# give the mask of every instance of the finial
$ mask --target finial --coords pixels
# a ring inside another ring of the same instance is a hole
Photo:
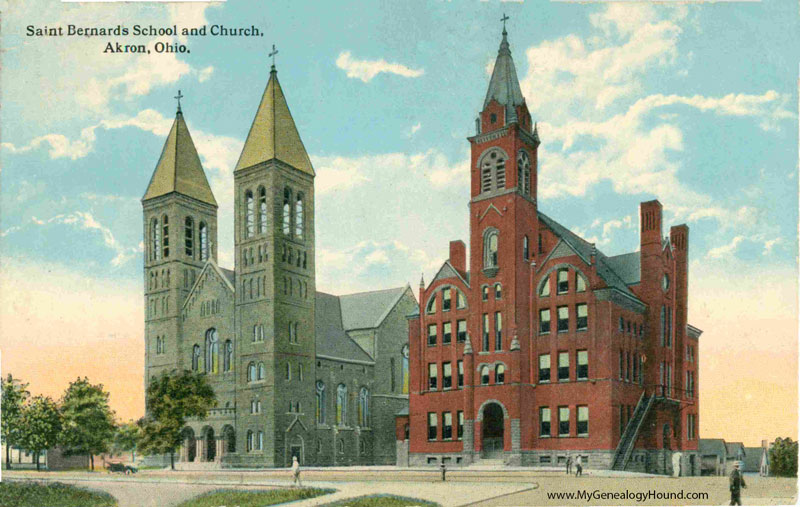
[[[424,273],[422,273],[421,276],[420,284],[420,288],[424,288],[425,286],[424,277]]]
[[[472,354],[474,352],[473,351],[469,337],[467,337],[464,347],[463,352],[464,355]]]
[[[182,94],[180,88],[178,92],[178,94],[173,98],[177,99],[177,113],[182,113],[181,108],[180,100],[184,97]]]
[[[511,18],[509,18],[504,12],[502,19],[501,17],[501,21],[503,22],[503,35],[507,35],[506,26],[506,21]]]
[[[272,50],[269,54],[268,56],[272,58],[271,72],[275,72],[276,71],[275,62],[275,57],[278,53],[278,51],[276,48],[275,44],[272,45]]]

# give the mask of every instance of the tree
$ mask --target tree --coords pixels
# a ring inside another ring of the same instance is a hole
[[[50,397],[36,396],[23,408],[21,420],[21,434],[20,445],[26,449],[34,453],[37,472],[40,468],[39,458],[42,451],[55,447],[58,443],[58,439],[62,428],[61,415],[57,405]]]
[[[22,413],[30,392],[27,391],[28,383],[22,384],[18,379],[14,379],[10,373],[6,379],[2,379],[0,386],[2,393],[2,401],[0,404],[0,413],[2,416],[0,419],[0,436],[5,445],[6,455],[6,468],[11,468],[10,451],[12,446],[20,447]]]
[[[216,403],[216,397],[204,374],[185,370],[181,372],[165,373],[151,379],[146,391],[146,417],[141,421],[142,435],[139,447],[140,451],[155,454],[170,454],[171,468],[174,469],[174,454],[181,442],[181,432],[187,417],[204,417],[209,409]]]
[[[798,442],[794,442],[791,438],[777,438],[770,448],[769,453],[771,475],[787,477],[797,477],[798,469]]]
[[[94,455],[107,452],[115,433],[114,413],[109,406],[109,393],[105,391],[102,384],[92,385],[86,377],[77,379],[69,384],[61,400],[61,411],[63,419],[62,435],[60,440],[65,456],[89,454],[91,463],[91,469],[94,470]]]
[[[135,462],[135,453],[141,438],[141,428],[135,421],[129,421],[128,423],[122,424],[117,427],[113,442],[113,448],[115,453],[126,452],[132,452],[131,462]]]

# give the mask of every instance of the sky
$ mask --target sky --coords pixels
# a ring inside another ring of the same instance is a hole
[[[508,14],[509,39],[525,99],[540,132],[538,207],[612,256],[638,247],[638,203],[656,198],[664,205],[664,227],[685,222],[690,226],[689,323],[705,331],[700,340],[700,435],[757,445],[764,437],[797,436],[798,72],[798,6],[796,2],[702,3],[698,4],[390,1],[338,2],[289,1],[170,4],[67,4],[42,0],[0,0],[2,44],[0,178],[0,343],[3,370],[30,382],[32,391],[58,396],[77,375],[105,384],[120,420],[143,414],[143,305],[142,198],[175,114],[177,90],[181,89],[183,112],[219,206],[219,264],[233,268],[233,170],[269,74],[269,50],[276,44],[278,77],[316,172],[317,287],[336,294],[417,283],[422,273],[429,281],[446,257],[450,239],[468,239],[469,143],[499,44],[503,13]],[[82,27],[151,26],[257,28],[261,36],[247,37],[65,37],[27,37],[25,29],[71,25]],[[108,41],[153,46],[158,41],[185,45],[189,53],[104,54]]]

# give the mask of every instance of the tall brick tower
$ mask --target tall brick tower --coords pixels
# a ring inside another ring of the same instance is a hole
[[[314,312],[315,283],[314,216],[314,171],[290,112],[273,64],[269,79],[235,170],[235,273],[237,297],[235,319],[239,341],[240,374],[237,407],[248,407],[254,398],[261,402],[261,413],[241,413],[240,433],[247,436],[246,451],[241,462],[270,466],[287,466],[293,453],[303,462],[313,462],[311,442],[314,434],[315,329]],[[261,428],[266,428],[263,442],[258,440]]]

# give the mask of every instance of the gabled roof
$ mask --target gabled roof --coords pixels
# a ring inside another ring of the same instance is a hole
[[[213,259],[209,259],[201,270],[185,299],[182,306],[186,307],[191,300],[193,295],[197,291],[202,279],[207,271],[213,271],[223,282],[225,286],[229,289],[232,294],[235,294],[235,286],[233,274],[233,271],[219,267]]]
[[[454,267],[452,265],[449,260],[446,260],[441,267],[428,286],[439,280],[443,280],[451,278],[456,278],[460,280],[464,283],[466,287],[469,287],[469,283],[465,277]]]
[[[722,439],[699,439],[698,444],[698,450],[701,455],[711,455],[726,456],[727,452],[725,441]]]
[[[316,292],[315,309],[315,323],[316,353],[327,357],[350,360],[373,362],[372,358],[354,341],[347,335],[342,323],[342,314],[339,297],[321,292]]]
[[[280,85],[278,81],[277,74],[273,67],[270,77],[249,132],[241,154],[236,166],[235,171],[247,168],[273,159],[277,159],[311,176],[315,174],[309,157],[303,144]]]
[[[222,274],[227,278],[232,286],[235,287],[235,271],[230,269],[222,268],[220,267],[219,269]]]
[[[483,108],[485,109],[493,98],[500,104],[506,106],[507,119],[509,119],[509,113],[513,111],[515,106],[522,105],[525,101],[521,91],[515,67],[507,38],[507,33],[504,28],[501,42],[491,78],[485,99]]]
[[[591,261],[592,250],[594,249],[596,253],[597,270],[598,274],[608,286],[618,290],[624,294],[638,300],[639,298],[630,290],[622,277],[613,269],[612,264],[607,256],[600,251],[593,245],[543,213],[538,212],[540,222],[545,225],[568,246],[588,265]]]
[[[179,109],[164,145],[162,152],[142,201],[158,197],[175,192],[217,207],[217,203],[214,197],[182,113]]]
[[[605,260],[612,270],[619,275],[622,280],[628,285],[632,285],[640,283],[641,279],[640,265],[640,252],[632,252],[610,257]]]
[[[744,472],[759,472],[762,458],[764,451],[766,450],[761,447],[745,447]]]
[[[735,457],[740,450],[745,454],[745,449],[742,442],[726,442],[725,444],[727,453],[729,457]]]
[[[401,287],[339,296],[341,307],[341,320],[345,330],[365,329],[378,327],[410,287],[408,285]]]

